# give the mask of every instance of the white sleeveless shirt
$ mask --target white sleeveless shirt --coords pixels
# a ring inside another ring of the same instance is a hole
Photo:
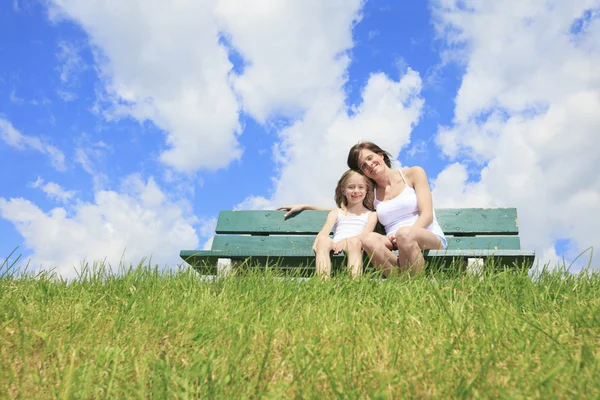
[[[392,199],[381,201],[377,200],[375,191],[374,205],[378,216],[379,221],[385,228],[387,235],[395,234],[400,227],[408,226],[412,226],[420,216],[417,201],[416,191],[406,183],[406,180],[401,170],[399,171],[406,186],[402,192]],[[426,228],[445,242],[445,237],[435,215],[435,211],[433,211],[433,222]]]
[[[336,242],[355,236],[360,235],[363,231],[368,222],[369,215],[371,210],[359,215],[344,215],[342,210],[338,209],[338,217],[333,229],[334,232],[333,241]]]

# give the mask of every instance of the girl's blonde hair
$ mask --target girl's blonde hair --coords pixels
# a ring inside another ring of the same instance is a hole
[[[374,210],[374,187],[373,183],[370,179],[359,173],[350,169],[342,175],[337,184],[334,198],[336,203],[339,208],[345,209],[348,203],[346,197],[343,192],[347,182],[354,173],[360,176],[365,180],[366,184],[366,193],[363,202],[364,207],[372,211]]]

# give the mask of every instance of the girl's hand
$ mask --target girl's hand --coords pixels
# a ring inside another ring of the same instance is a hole
[[[338,254],[342,251],[343,251],[346,246],[345,240],[343,240],[333,244],[333,252],[334,254]]]

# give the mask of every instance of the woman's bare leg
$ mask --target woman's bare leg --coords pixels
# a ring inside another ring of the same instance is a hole
[[[316,274],[321,276],[324,278],[329,278],[331,275],[331,264],[330,253],[333,248],[333,240],[329,237],[321,236],[323,237],[318,237],[315,246],[315,262]]]
[[[403,227],[398,230],[396,234],[396,244],[398,248],[398,253],[397,264],[400,269],[405,271],[409,271],[413,274],[417,274],[423,270],[425,265],[425,261],[421,250],[433,249],[437,250],[443,248],[442,244],[439,238],[429,230],[423,228],[409,227]]]

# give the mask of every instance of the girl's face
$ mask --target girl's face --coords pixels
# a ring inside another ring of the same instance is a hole
[[[358,160],[358,164],[360,169],[365,176],[372,178],[382,171],[384,171],[387,166],[383,157],[379,154],[367,149],[363,149],[360,153]]]
[[[368,189],[366,178],[358,173],[353,173],[348,179],[345,184],[344,190],[344,194],[347,200],[348,205],[352,205],[362,203],[366,195],[367,187]]]

